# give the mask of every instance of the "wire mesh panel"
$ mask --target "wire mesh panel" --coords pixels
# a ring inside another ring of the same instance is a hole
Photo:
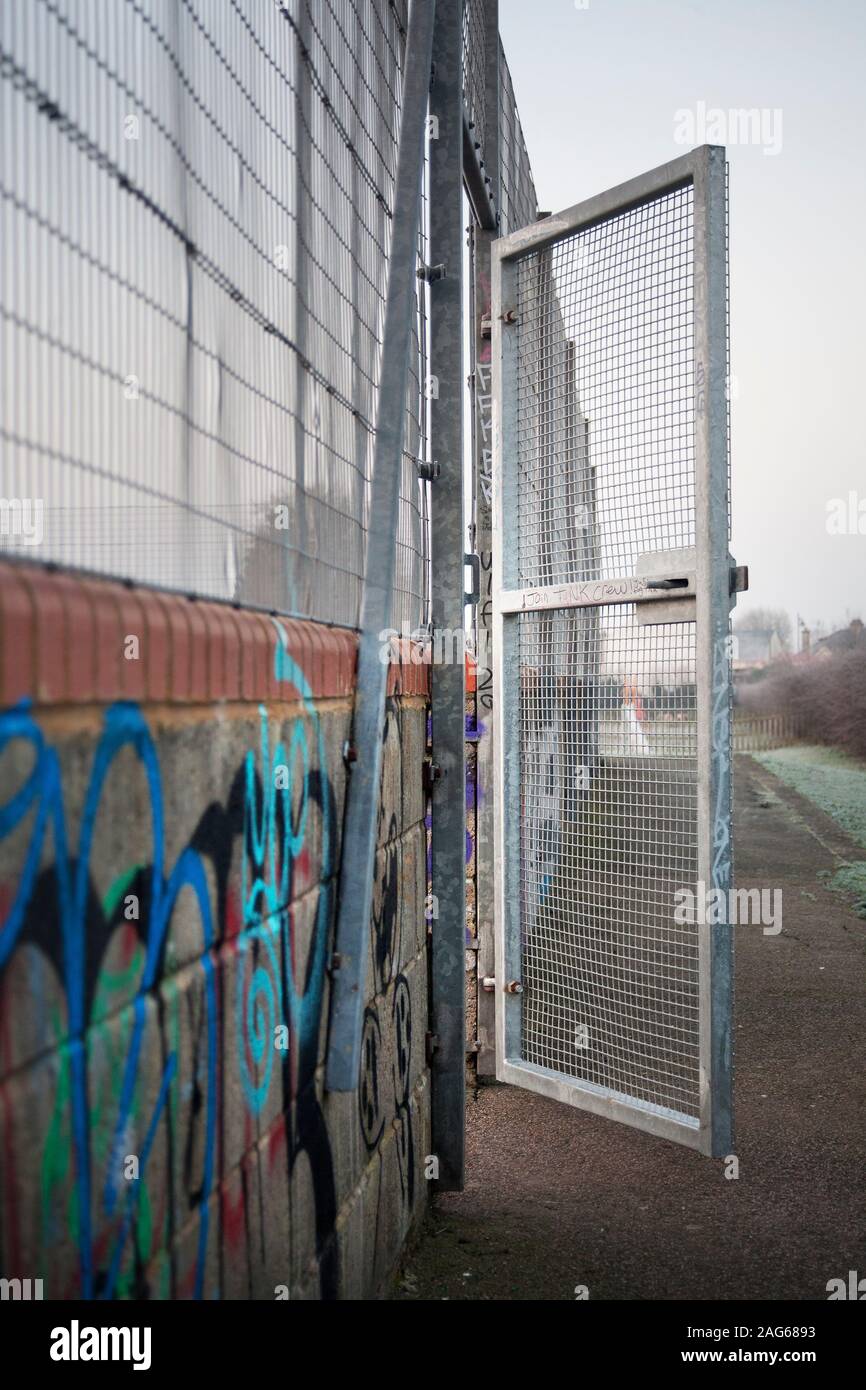
[[[260,5],[247,0],[132,0],[104,5],[34,0],[0,10],[0,235],[5,249],[1,297],[3,497],[39,501],[40,539],[4,525],[0,546],[18,555],[355,626],[362,582],[403,78],[407,0],[288,0]],[[420,619],[425,585],[422,502],[413,460],[407,457],[402,494],[396,619]],[[407,456],[418,449],[423,340],[419,334],[406,440]]]
[[[499,158],[500,230],[503,236],[535,220],[537,213],[537,200],[533,177],[516,103],[512,80],[503,48],[500,42],[499,49]]]
[[[518,387],[518,583],[525,587],[586,578],[586,540],[591,530],[597,553],[597,573],[605,577],[631,573],[640,553],[694,545],[695,499],[692,186],[686,186],[572,235],[547,250],[527,254],[518,261],[517,383]]]
[[[466,116],[482,149],[485,144],[485,79],[486,47],[485,0],[464,0],[462,45],[463,67],[463,93]]]
[[[502,867],[498,887],[498,1075],[710,1150],[727,1142],[729,1067],[714,1064],[718,1039],[729,1028],[728,959],[715,949],[698,907],[701,881],[721,885],[730,865],[718,865],[713,846],[729,837],[726,730],[717,722],[730,673],[713,658],[719,623],[727,630],[729,602],[721,605],[714,567],[727,585],[725,223],[708,218],[710,180],[697,155],[497,243],[494,285],[495,536],[494,585],[500,709],[497,799]],[[707,311],[707,282],[718,283],[721,273],[722,313]],[[707,401],[712,393],[722,408],[707,431]],[[709,505],[713,471],[722,484]]]
[[[699,1115],[698,928],[674,925],[675,891],[697,881],[697,789],[693,623],[638,628],[628,605],[599,608],[591,619],[567,613],[519,615],[521,835],[522,895],[522,1055],[528,1061],[691,1116]]]

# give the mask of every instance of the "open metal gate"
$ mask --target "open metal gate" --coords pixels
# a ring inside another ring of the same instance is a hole
[[[705,894],[731,886],[729,618],[735,575],[728,549],[726,152],[706,147],[493,244],[494,632],[498,849],[495,970],[497,1077],[719,1155],[731,1146],[731,934],[728,925],[703,926]]]

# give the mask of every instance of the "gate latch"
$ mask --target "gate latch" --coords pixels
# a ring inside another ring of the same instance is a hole
[[[730,572],[730,594],[748,591],[749,585],[749,575],[748,566],[732,566]]]
[[[638,556],[634,572],[636,578],[643,579],[645,590],[659,593],[659,599],[637,603],[635,609],[637,624],[641,626],[694,621],[696,616],[695,582],[696,578],[696,552],[694,547],[683,547],[666,551],[648,552]]]

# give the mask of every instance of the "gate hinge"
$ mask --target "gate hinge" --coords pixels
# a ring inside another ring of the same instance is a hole
[[[416,460],[417,473],[420,479],[424,481],[435,481],[441,476],[441,466],[437,461],[427,462],[420,460]]]
[[[417,278],[423,280],[429,284],[442,279],[446,278],[446,267],[444,263],[439,263],[435,265],[431,265],[423,264],[417,271]]]
[[[490,340],[492,335],[492,322],[490,316],[482,316],[480,323],[480,338],[483,340]]]
[[[440,1041],[439,1036],[436,1034],[428,1031],[425,1035],[425,1053],[426,1061],[429,1066],[432,1062],[434,1053],[438,1050]]]

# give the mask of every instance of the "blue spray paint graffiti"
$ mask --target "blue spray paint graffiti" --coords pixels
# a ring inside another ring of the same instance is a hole
[[[191,848],[184,849],[166,880],[163,870],[164,827],[162,785],[157,755],[148,727],[135,705],[117,703],[107,711],[84,801],[76,858],[71,858],[57,753],[45,741],[26,700],[0,717],[0,754],[12,740],[22,740],[32,748],[35,763],[25,783],[0,809],[0,839],[7,837],[35,810],[34,824],[18,887],[0,937],[0,970],[6,964],[17,942],[30,904],[49,826],[52,832],[65,992],[68,1013],[73,1149],[79,1212],[78,1250],[82,1297],[91,1299],[95,1291],[91,1223],[92,1174],[89,1142],[85,1031],[87,1024],[85,981],[87,903],[90,859],[96,816],[108,772],[122,748],[131,747],[145,771],[149,795],[153,848],[145,962],[134,1002],[134,1025],[127,1055],[112,1152],[117,1153],[129,1120],[144,1031],[146,997],[157,977],[168,923],[182,888],[192,889],[201,914],[208,1044],[206,1120],[195,1293],[201,1296],[208,1231],[208,1198],[213,1184],[216,1125],[216,1001],[212,959],[208,953],[214,938],[211,911],[202,858]],[[137,1184],[129,1188],[126,1213],[100,1294],[111,1298],[140,1188]],[[155,1129],[178,1061],[173,1052],[166,1060],[159,1093],[140,1160],[145,1169]],[[104,1189],[107,1211],[113,1210],[118,1193],[111,1178]]]
[[[242,840],[237,1030],[241,1084],[251,1113],[260,1112],[279,1069],[289,1132],[287,1180],[299,1153],[307,1153],[314,1172],[317,1241],[323,1248],[333,1235],[336,1203],[329,1141],[314,1085],[331,913],[334,827],[333,792],[327,777],[324,738],[307,679],[287,651],[284,632],[278,624],[275,677],[298,695],[302,707],[285,740],[271,741],[267,711],[260,707],[260,748],[248,751],[224,807],[211,803],[169,874],[164,867],[164,795],[157,751],[144,718],[135,705],[120,702],[107,710],[85,790],[76,847],[70,834],[58,752],[48,744],[28,701],[0,714],[0,753],[17,741],[32,749],[32,765],[22,783],[0,808],[0,841],[25,826],[28,838],[5,922],[0,927],[0,972],[10,960],[23,934],[57,961],[65,1003],[70,1079],[68,1104],[77,1216],[76,1241],[81,1296],[114,1297],[155,1138],[180,1070],[176,1044],[163,1051],[156,1100],[142,1120],[144,1133],[138,1152],[140,1182],[125,1185],[121,1177],[143,1056],[149,996],[159,982],[168,928],[177,900],[185,887],[193,892],[201,923],[201,967],[204,974],[203,1027],[203,1137],[199,1174],[188,1176],[199,1223],[191,1292],[202,1297],[209,1235],[209,1200],[216,1189],[219,1024],[214,952],[217,936],[210,895],[216,880],[216,922],[226,936],[232,842]],[[96,975],[116,923],[98,915],[90,871],[97,814],[110,770],[122,750],[131,748],[145,774],[152,852],[135,885],[142,894],[142,922],[135,924],[144,948],[103,1174],[97,1178],[88,1094],[87,1053]],[[312,941],[302,979],[297,978],[291,936],[294,869],[308,838],[313,805],[320,816],[319,890]],[[99,1180],[104,1213],[119,1216],[104,1258],[96,1260],[91,1201]],[[322,1259],[322,1293],[328,1298],[336,1289],[336,1250],[328,1249]],[[291,1052],[280,1057],[273,1045],[273,1025],[285,1017],[289,1024]],[[273,770],[285,763],[288,778],[277,788]],[[38,935],[49,903],[48,937]],[[300,788],[300,802],[292,815],[292,788]],[[245,961],[252,975],[244,991]],[[209,858],[213,872],[210,882],[204,864]]]

